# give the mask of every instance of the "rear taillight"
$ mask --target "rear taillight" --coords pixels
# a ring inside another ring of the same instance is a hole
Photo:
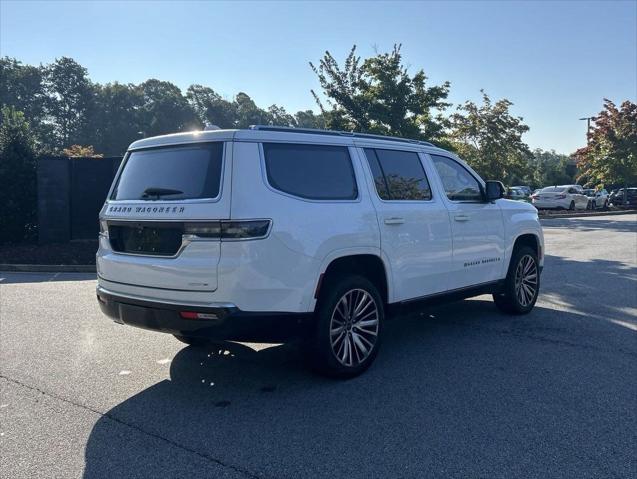
[[[206,238],[226,240],[240,240],[257,239],[266,237],[270,228],[271,220],[242,220],[209,222],[196,222],[184,224],[184,235],[189,235],[202,238]]]
[[[220,238],[221,234],[221,222],[199,222],[197,223],[184,223],[184,234],[204,238]]]
[[[270,220],[253,220],[249,221],[237,221],[221,222],[221,239],[253,239],[265,237],[268,233],[270,225]]]
[[[538,195],[531,195],[530,198],[535,200],[536,199],[540,198],[539,197]]]
[[[102,219],[100,219],[99,222],[100,230],[99,234],[104,237],[107,238],[108,238],[108,225],[106,220]]]

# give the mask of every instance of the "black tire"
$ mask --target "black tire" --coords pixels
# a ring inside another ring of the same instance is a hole
[[[175,334],[174,337],[181,342],[190,345],[194,347],[204,347],[210,345],[213,341],[207,338],[203,337],[189,336],[179,335]]]
[[[569,206],[568,210],[571,211],[575,209],[575,202],[573,201],[572,200]]]
[[[352,378],[362,373],[372,364],[378,353],[380,345],[384,320],[384,308],[382,299],[375,285],[365,277],[354,275],[331,279],[324,286],[317,304],[315,315],[315,329],[309,343],[310,366],[319,373],[327,376],[341,378]],[[361,307],[360,311],[356,313],[356,306]]]
[[[533,308],[536,302],[538,296],[540,284],[540,277],[539,264],[536,252],[531,248],[527,246],[517,247],[512,257],[502,293],[494,294],[493,298],[496,305],[502,312],[509,314],[520,315],[529,313]],[[532,264],[526,278],[520,276],[520,267],[523,274],[529,260],[533,263]],[[534,271],[534,276],[535,284],[532,283],[533,275]]]
[[[594,201],[593,200],[592,205],[591,209],[596,211],[597,207],[596,201]]]

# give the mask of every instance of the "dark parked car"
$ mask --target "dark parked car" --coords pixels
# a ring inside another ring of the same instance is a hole
[[[511,187],[506,190],[505,198],[519,201],[530,202],[529,196],[523,188],[519,187]]]
[[[609,198],[609,203],[614,206],[619,207],[637,207],[637,187],[626,188],[626,196],[624,193],[624,187],[612,193]]]

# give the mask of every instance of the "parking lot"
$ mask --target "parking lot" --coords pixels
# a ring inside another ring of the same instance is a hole
[[[304,368],[298,345],[227,344],[203,350],[185,346],[170,336],[117,325],[101,315],[95,299],[95,275],[65,273],[0,273],[0,476],[5,477],[374,477],[636,477],[637,464],[637,215],[544,220],[546,259],[539,302],[531,315],[516,318],[499,314],[487,296],[429,309],[389,323],[380,357],[367,373],[350,381],[334,381],[315,376]]]

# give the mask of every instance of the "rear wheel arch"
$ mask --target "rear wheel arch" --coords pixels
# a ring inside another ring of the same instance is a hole
[[[338,257],[332,260],[320,276],[316,287],[315,294],[316,299],[320,298],[321,293],[325,291],[327,287],[337,279],[347,275],[359,275],[368,279],[378,290],[384,303],[387,304],[389,300],[389,279],[388,270],[384,262],[380,256],[373,254],[353,254]]]

